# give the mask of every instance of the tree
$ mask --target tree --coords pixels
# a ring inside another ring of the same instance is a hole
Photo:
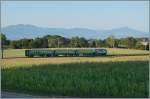
[[[70,46],[73,47],[88,47],[88,42],[85,38],[81,37],[82,38],[76,37],[72,37],[74,38],[71,38],[70,42]]]
[[[62,37],[58,37],[60,38],[57,38],[58,42],[58,47],[62,47],[60,48],[64,47],[68,47],[69,45],[70,40],[66,38]]]
[[[115,39],[114,43],[114,47],[116,47],[117,48],[119,44],[119,40],[117,39]]]
[[[3,60],[3,52],[5,47],[3,47],[9,44],[9,40],[7,40],[7,36],[6,38],[5,34],[1,33],[0,35],[1,41],[0,39],[1,43],[0,41],[1,45],[1,57]]]
[[[18,49],[22,48],[22,44],[21,40],[14,40],[13,42],[12,40],[10,44],[11,48]]]
[[[135,38],[131,37],[129,37],[125,39],[125,43],[128,49],[129,48],[135,48],[137,42]]]
[[[81,37],[80,39],[79,37],[79,46],[82,47],[88,47],[88,42],[85,38]]]
[[[7,39],[5,35],[1,33],[1,44],[4,45],[7,43]]]
[[[48,42],[48,47],[52,48],[55,47],[55,48],[58,47],[67,47],[69,43],[69,39],[56,35],[52,36],[53,35],[47,35],[42,38],[46,38]]]
[[[146,50],[149,50],[149,43],[146,47]]]
[[[144,50],[145,48],[145,46],[140,43],[142,42],[138,41],[135,46],[136,49],[139,49]]]
[[[113,36],[109,36],[106,40],[106,45],[111,48],[114,47],[115,41],[115,40]]]
[[[80,47],[79,42],[79,37],[75,37],[71,38],[70,42],[70,46],[73,47]]]
[[[90,39],[89,41],[88,39],[88,47],[95,47],[96,46],[95,41],[94,39]]]
[[[104,42],[102,40],[96,39],[95,42],[95,47],[103,47],[104,46]]]
[[[6,40],[6,36],[5,35],[1,33],[1,37],[0,35],[1,39],[1,57],[3,60],[3,45],[5,44]]]
[[[45,38],[41,38],[40,40],[41,44],[40,42],[42,48],[48,48],[48,39]]]
[[[33,48],[33,39],[31,39],[28,45],[28,48]]]
[[[142,43],[142,41],[137,41],[136,45],[135,46],[136,49],[147,50],[149,50],[149,44],[145,42],[145,44]]]
[[[122,38],[117,41],[118,43],[118,47],[123,48],[127,48],[126,39],[127,38]]]
[[[30,42],[34,39],[21,39],[22,44],[22,48],[32,48],[32,45],[31,47]]]
[[[48,41],[48,47],[53,48],[54,48],[58,47],[58,43],[59,45],[58,40],[59,39],[53,38],[49,38]]]
[[[42,42],[41,38],[35,38],[32,43],[32,47],[35,48],[42,48],[43,45]]]

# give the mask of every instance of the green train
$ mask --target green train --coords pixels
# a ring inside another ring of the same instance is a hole
[[[84,57],[91,56],[106,56],[107,54],[107,50],[105,49],[98,49],[84,50],[31,50],[27,49],[29,50],[25,50],[25,56],[30,57],[34,57],[38,56],[39,57],[50,57],[65,56],[77,56],[75,57],[80,56],[86,56]]]

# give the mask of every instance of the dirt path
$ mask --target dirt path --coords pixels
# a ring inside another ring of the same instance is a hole
[[[18,93],[14,92],[10,92],[2,91],[1,93],[1,97],[4,98],[49,98],[46,96],[35,96],[27,94]]]

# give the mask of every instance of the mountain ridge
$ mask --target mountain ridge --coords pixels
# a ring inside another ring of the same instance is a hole
[[[42,27],[33,25],[25,24],[18,24],[16,25],[12,25],[6,26],[1,28],[1,32],[5,34],[8,39],[15,40],[25,38],[30,38],[41,37],[47,35],[59,35],[61,36],[70,38],[75,36],[84,37],[88,39],[93,38],[97,38],[104,39],[109,36],[112,35],[116,37],[117,38],[121,38],[133,36],[131,37],[148,37],[148,35],[149,33],[133,29],[132,29],[128,27],[123,27],[117,28],[106,30],[97,30],[85,28],[66,28],[68,29],[64,28],[58,28]]]

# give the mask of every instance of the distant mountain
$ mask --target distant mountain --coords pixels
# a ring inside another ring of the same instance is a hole
[[[99,38],[103,39],[111,35],[115,36],[117,38],[122,38],[131,36],[136,37],[148,37],[148,33],[136,30],[126,27],[119,28],[110,30],[95,30],[83,28],[74,28],[70,29],[60,28],[50,28],[38,27],[33,25],[29,25],[19,24],[17,25],[13,25],[7,26],[2,28],[1,31],[3,33],[7,36],[7,38],[12,40],[24,38],[30,38],[41,37],[47,35],[59,35],[64,37],[68,37],[68,38],[76,36],[83,37],[88,38],[86,39],[93,38]]]

